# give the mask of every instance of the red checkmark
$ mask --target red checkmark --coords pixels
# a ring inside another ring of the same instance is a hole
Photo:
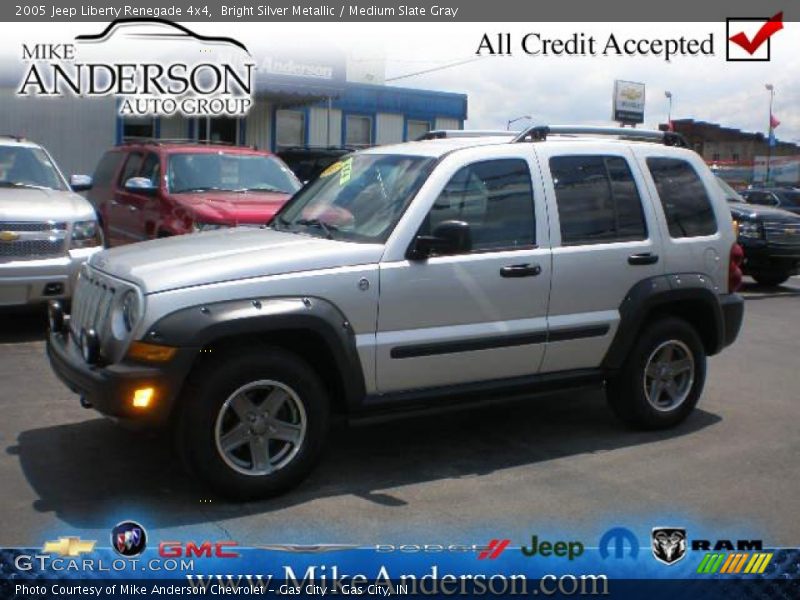
[[[744,32],[737,33],[729,38],[730,41],[738,45],[752,56],[765,41],[774,34],[783,28],[783,24],[782,19],[783,15],[782,10],[769,19],[756,33],[751,41]]]

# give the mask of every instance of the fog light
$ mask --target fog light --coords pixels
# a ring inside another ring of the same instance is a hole
[[[99,360],[100,348],[99,338],[94,329],[83,329],[80,335],[80,346],[82,355],[85,361],[89,364],[95,364]]]
[[[48,325],[51,332],[59,333],[63,331],[64,327],[64,312],[60,302],[55,301],[51,301],[48,306]]]
[[[141,388],[134,391],[132,403],[135,408],[148,408],[154,395],[155,390],[151,387],[146,388]]]
[[[177,351],[177,348],[174,347],[135,341],[131,343],[128,352],[128,358],[148,362],[166,362],[172,359]]]

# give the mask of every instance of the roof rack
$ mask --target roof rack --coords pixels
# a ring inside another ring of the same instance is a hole
[[[548,135],[579,135],[612,136],[633,140],[656,142],[669,146],[674,146],[688,148],[688,144],[682,135],[675,132],[618,127],[586,126],[555,126],[537,125],[526,128],[515,137],[511,143],[517,143],[531,141],[546,141]]]
[[[119,145],[138,144],[145,144],[160,145],[171,144],[204,145],[214,145],[235,146],[231,142],[208,140],[201,140],[185,138],[158,138],[146,137],[126,136]]]
[[[517,132],[502,130],[431,130],[418,137],[416,141],[450,138],[490,137],[502,136],[507,137],[517,136]]]
[[[0,134],[0,138],[3,138],[12,139],[18,142],[26,141],[25,137],[21,135],[15,134]]]

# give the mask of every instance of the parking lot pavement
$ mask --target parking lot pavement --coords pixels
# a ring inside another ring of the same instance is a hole
[[[169,440],[130,433],[87,410],[56,380],[44,358],[44,316],[36,311],[0,311],[0,482],[0,545],[40,544],[55,535],[75,534],[104,541],[114,523],[127,518],[139,519],[157,538],[214,534],[246,544],[276,542],[427,543],[482,542],[498,534],[523,542],[536,532],[595,538],[612,524],[701,524],[708,534],[749,534],[776,545],[796,544],[800,536],[800,480],[797,476],[800,410],[800,277],[778,289],[762,290],[748,284],[745,324],[738,343],[711,361],[706,390],[696,413],[676,430],[653,433],[630,432],[621,427],[606,408],[602,391],[563,394],[433,417],[424,416],[335,430],[324,462],[300,488],[278,499],[238,505],[211,496],[172,461]]]

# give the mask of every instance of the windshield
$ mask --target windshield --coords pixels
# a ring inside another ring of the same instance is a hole
[[[218,152],[216,153],[179,153],[170,155],[168,169],[168,190],[173,193],[184,193],[210,191],[263,192],[278,192],[292,194],[301,187],[300,183],[287,167],[278,159],[272,156],[239,154]]]
[[[19,187],[40,188],[60,190],[67,190],[66,186],[46,152],[39,147],[13,146],[0,146],[0,186],[9,187]]]
[[[800,192],[794,191],[782,191],[777,193],[781,197],[782,204],[789,206],[796,207],[800,207]]]
[[[435,162],[434,158],[401,155],[358,154],[345,157],[324,170],[317,179],[305,187],[280,211],[272,223],[274,229],[295,231],[337,239],[370,243],[384,242],[429,173],[429,169]]]
[[[722,190],[726,197],[729,202],[733,202],[744,203],[745,201],[743,197],[737,192],[724,180],[717,176],[716,179],[719,186]]]

